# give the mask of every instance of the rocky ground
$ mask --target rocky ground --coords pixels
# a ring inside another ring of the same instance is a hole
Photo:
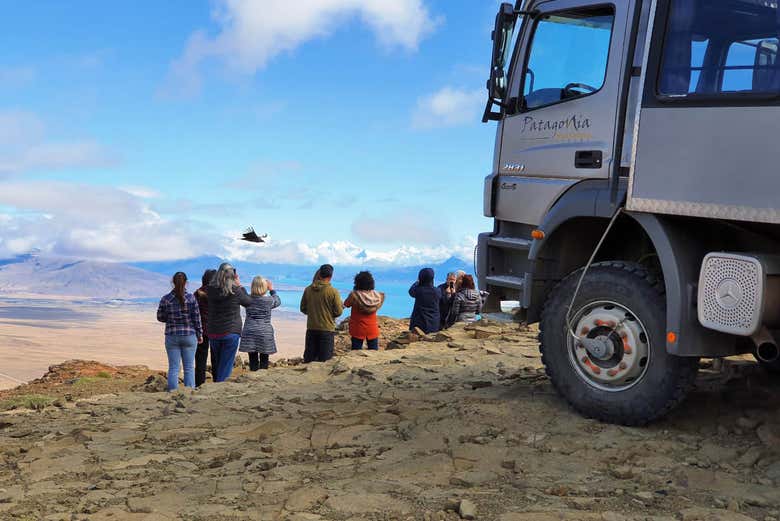
[[[239,374],[233,382],[176,394],[138,391],[65,399],[35,412],[20,406],[0,414],[0,519],[7,520],[371,520],[444,520],[469,519],[515,521],[589,520],[779,521],[780,509],[780,380],[771,380],[753,363],[739,360],[705,365],[694,393],[682,408],[661,422],[643,429],[606,425],[576,416],[555,394],[541,367],[533,331],[518,331],[515,326],[491,325],[468,331],[460,328],[432,339],[400,338],[384,351],[347,353],[325,364],[279,366],[267,372]]]

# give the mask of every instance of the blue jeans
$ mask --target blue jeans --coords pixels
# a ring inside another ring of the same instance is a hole
[[[168,370],[167,377],[168,381],[167,390],[172,392],[178,388],[178,376],[180,368],[180,364],[183,364],[184,374],[184,386],[194,388],[195,386],[195,377],[194,373],[195,359],[195,355],[197,347],[197,337],[193,335],[186,336],[166,335],[165,340],[165,344],[168,361]]]
[[[239,345],[240,335],[232,334],[222,338],[210,339],[210,346],[213,353],[217,352],[217,361],[216,370],[213,376],[214,382],[222,382],[228,379],[231,375],[236,355]]]

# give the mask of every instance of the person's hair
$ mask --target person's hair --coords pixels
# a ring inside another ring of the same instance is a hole
[[[461,288],[474,290],[475,289],[475,285],[473,277],[467,274],[462,276],[461,283]]]
[[[214,276],[217,272],[217,270],[211,269],[206,269],[202,277],[202,286],[206,286],[210,283]]]
[[[332,265],[328,264],[323,264],[318,271],[319,277],[321,279],[330,279],[333,275],[334,269]]]
[[[263,296],[268,290],[268,285],[266,280],[261,276],[257,276],[253,278],[251,286],[251,294],[254,296]]]
[[[458,273],[456,272],[451,272],[447,273],[446,279],[453,278],[457,279],[458,275]]]
[[[361,271],[355,276],[354,281],[354,290],[359,291],[370,291],[375,289],[375,283],[374,279],[372,275],[369,271]]]
[[[236,274],[235,268],[230,263],[224,263],[219,266],[216,274],[212,279],[210,283],[211,286],[218,288],[223,296],[227,296],[231,294],[236,284],[235,278]]]
[[[435,275],[433,268],[425,268],[421,269],[418,275],[418,282],[420,286],[433,286]]]
[[[183,272],[176,272],[173,277],[172,280],[174,295],[179,302],[182,307],[186,306],[185,305],[185,291],[187,280],[187,275]]]

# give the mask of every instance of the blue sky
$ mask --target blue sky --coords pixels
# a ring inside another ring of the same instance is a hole
[[[311,0],[291,3],[278,0],[189,0],[110,2],[85,0],[74,4],[56,1],[0,2],[0,195],[0,257],[37,248],[52,254],[126,261],[176,259],[209,253],[250,260],[298,263],[347,262],[365,248],[376,263],[405,264],[442,260],[452,254],[468,256],[477,234],[492,227],[482,215],[482,180],[491,167],[495,126],[480,123],[490,51],[490,31],[498,2],[418,0]],[[237,243],[233,238],[248,224],[272,237],[267,247]]]

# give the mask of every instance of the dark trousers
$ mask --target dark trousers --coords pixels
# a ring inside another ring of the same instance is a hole
[[[352,350],[362,350],[364,340],[353,337],[351,338],[352,346],[351,346]],[[378,338],[374,339],[366,339],[365,341],[367,345],[368,350],[379,350],[378,343]]]
[[[213,341],[209,341],[209,346],[211,361],[211,369],[212,381],[215,381],[217,369],[219,362],[219,351],[216,347]]]
[[[333,357],[334,347],[334,341],[335,333],[327,331],[307,330],[306,333],[305,347],[303,359],[304,363],[316,362],[325,362]]]
[[[206,370],[209,351],[209,338],[203,338],[203,342],[197,345],[195,360],[195,386],[198,387],[205,383],[206,379]],[[214,365],[213,356],[212,357],[212,365]]]
[[[269,365],[269,356],[268,354],[253,352],[249,352],[249,361],[250,371],[256,371],[260,369],[268,369]]]

